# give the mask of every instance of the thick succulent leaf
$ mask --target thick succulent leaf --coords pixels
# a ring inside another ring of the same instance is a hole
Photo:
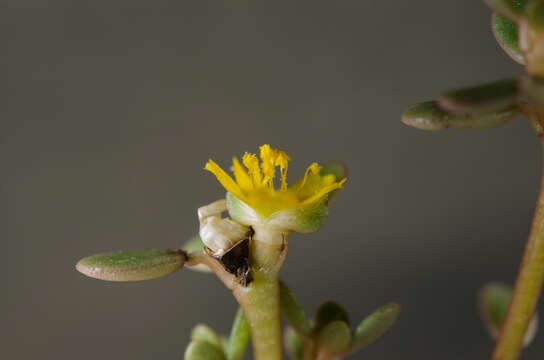
[[[520,86],[522,91],[527,97],[530,101],[539,106],[542,107],[544,106],[544,80],[539,79],[535,77],[528,75],[524,75],[521,81]]]
[[[207,325],[203,324],[197,324],[193,329],[191,333],[191,340],[200,341],[204,341],[209,343],[221,349],[222,349],[222,343],[220,338],[212,328]]]
[[[289,327],[285,330],[284,340],[287,351],[290,357],[294,360],[300,360],[303,358],[304,350],[304,345],[301,339],[297,333],[293,328]]]
[[[314,323],[314,331],[318,332],[325,326],[329,323],[335,321],[341,321],[349,324],[349,316],[347,312],[341,305],[336,302],[332,301],[328,301],[319,306],[315,316]]]
[[[240,307],[236,314],[231,331],[229,340],[228,345],[226,349],[227,355],[227,360],[241,360],[243,357],[248,343],[250,338],[250,329],[242,309]]]
[[[296,331],[302,335],[306,335],[310,334],[311,328],[309,321],[303,309],[296,299],[294,295],[287,285],[284,282],[280,281],[280,297],[281,311],[283,315],[287,321]]]
[[[523,11],[527,3],[527,0],[483,0],[492,10],[501,14],[507,17],[512,20],[516,20],[523,15]]]
[[[153,279],[167,275],[181,268],[185,263],[187,256],[185,252],[181,250],[157,249],[147,249],[149,250],[127,251],[122,251],[100,254],[87,257],[80,260],[76,265],[76,269],[87,276],[103,280],[116,281],[135,281]]]
[[[458,114],[464,114],[487,113],[501,110],[515,106],[518,101],[519,91],[518,78],[509,78],[478,86],[450,91],[443,94],[439,99],[439,107],[447,112]]]
[[[499,334],[500,330],[507,314],[508,308],[512,295],[511,287],[505,284],[495,282],[485,285],[480,291],[478,300],[479,304],[478,305],[483,322],[491,336],[495,339]],[[538,317],[536,313],[532,319],[526,332],[524,340],[524,346],[528,346],[532,341],[536,335],[538,324]]]
[[[182,248],[188,253],[195,252],[204,251],[204,244],[201,239],[199,235],[195,235],[186,242]],[[194,266],[189,266],[188,268],[195,271],[207,273],[212,273],[211,269],[207,266],[203,264],[199,264]]]
[[[357,327],[354,332],[351,344],[350,343],[349,353],[352,354],[369,345],[381,337],[397,320],[400,313],[400,305],[392,303],[382,307],[376,310],[365,318]]]
[[[469,114],[456,114],[450,113],[444,110],[439,106],[437,101],[429,101],[423,103],[417,104],[410,107],[402,114],[402,121],[407,125],[426,130],[439,130],[448,128],[471,129],[480,129],[498,127],[513,119],[520,112],[517,106],[497,111],[485,113]]]
[[[318,352],[324,352],[328,354],[339,354],[346,350],[350,343],[351,338],[351,334],[350,330],[348,326],[345,322],[341,321],[334,321],[329,323],[319,332],[318,339]]]
[[[190,343],[185,352],[184,359],[187,360],[226,360],[225,356],[221,349],[210,343],[205,341],[195,340]]]
[[[522,52],[519,48],[519,32],[517,23],[495,12],[492,17],[492,31],[497,41],[503,50],[515,61],[522,65],[525,63]]]
[[[534,30],[540,32],[544,30],[544,0],[533,0],[529,1],[525,10],[525,15],[530,27]]]

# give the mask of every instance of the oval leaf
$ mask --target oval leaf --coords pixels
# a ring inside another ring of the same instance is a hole
[[[499,14],[495,13],[492,17],[492,31],[497,41],[503,50],[514,60],[520,64],[524,65],[525,63],[523,55],[519,47],[519,32],[517,23]]]
[[[451,91],[445,93],[438,99],[439,107],[447,112],[458,114],[477,113],[485,113],[502,110],[517,105],[519,93],[518,84],[519,80],[515,78],[501,80],[491,83],[468,88]]]
[[[483,0],[492,10],[501,14],[514,21],[520,17],[523,13],[523,11],[527,3],[527,0]]]
[[[401,120],[407,125],[426,130],[439,130],[448,128],[471,129],[480,129],[497,127],[513,119],[519,112],[518,106],[494,112],[475,114],[455,114],[449,113],[440,108],[437,101],[429,101],[420,104],[414,105],[407,109],[403,114]]]
[[[187,348],[185,352],[184,359],[187,360],[226,360],[224,353],[218,348],[212,344],[205,341],[196,340],[191,342]]]
[[[303,335],[307,335],[311,332],[311,327],[306,315],[303,309],[298,302],[292,292],[286,284],[280,281],[280,297],[281,311],[284,316],[291,326],[298,332]]]
[[[200,341],[204,341],[209,343],[221,349],[222,349],[222,343],[220,338],[212,328],[207,325],[203,324],[197,324],[193,329],[191,333],[191,340]]]
[[[285,330],[284,340],[286,349],[290,357],[294,360],[302,360],[304,353],[304,345],[301,339],[297,333],[293,328],[289,327]]]
[[[133,281],[146,280],[161,277],[169,274],[181,268],[185,262],[187,257],[184,251],[180,250],[158,249],[147,249],[149,250],[129,251],[121,251],[95,255],[81,259],[76,265],[76,269],[85,275],[102,280],[115,281]]]
[[[492,337],[497,338],[507,313],[512,294],[511,286],[496,282],[485,285],[480,291],[478,300],[480,313],[485,326]],[[536,313],[532,319],[526,332],[524,340],[524,346],[528,346],[532,341],[536,335],[538,324],[538,317]]]
[[[350,343],[351,337],[350,329],[346,323],[342,321],[334,321],[327,324],[320,332],[318,338],[318,351],[321,352],[323,351],[328,354],[338,354],[342,352],[347,348]]]
[[[250,329],[244,314],[243,310],[239,308],[234,319],[227,348],[227,356],[228,360],[241,360],[243,356],[250,338]]]
[[[396,321],[400,313],[400,305],[392,303],[394,304],[389,304],[378,309],[364,319],[363,320],[354,331],[352,341],[350,345],[349,353],[351,354],[356,352],[374,342],[382,336]]]
[[[341,321],[349,324],[349,316],[345,309],[339,304],[333,301],[327,301],[319,307],[315,317],[314,327],[314,331],[318,332],[324,327],[331,322],[336,321]]]

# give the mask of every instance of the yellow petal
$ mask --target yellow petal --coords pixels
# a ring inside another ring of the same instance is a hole
[[[218,165],[211,159],[206,163],[204,170],[205,169],[213,173],[226,190],[231,193],[235,196],[242,200],[246,198],[245,197],[241,189],[235,181]]]
[[[347,179],[343,178],[340,182],[336,182],[322,187],[313,195],[308,198],[304,199],[301,203],[301,205],[306,205],[318,200],[330,192],[335,190],[338,189],[342,188]]]
[[[233,157],[233,170],[236,181],[240,188],[245,192],[251,191],[254,188],[253,183],[250,177],[247,172],[244,168],[240,163],[236,157]]]

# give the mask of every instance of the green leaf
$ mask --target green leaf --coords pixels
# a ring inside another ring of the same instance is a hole
[[[493,112],[474,114],[455,114],[447,112],[440,108],[436,100],[422,103],[409,107],[402,115],[402,121],[407,125],[426,130],[439,130],[448,128],[471,129],[480,129],[497,127],[513,119],[520,112],[517,106]]]
[[[544,0],[533,0],[529,1],[525,10],[525,14],[528,22],[531,29],[538,31],[544,30]]]
[[[482,319],[488,331],[493,338],[497,338],[508,311],[509,304],[512,296],[512,291],[510,286],[502,283],[495,282],[485,285],[480,291],[478,301],[478,305]],[[528,346],[532,341],[536,335],[538,324],[538,317],[536,313],[532,319],[526,332],[524,340],[524,346]]]
[[[304,353],[304,345],[301,339],[295,330],[291,327],[287,327],[285,331],[284,339],[287,352],[293,360],[302,360]]]
[[[501,14],[514,21],[518,19],[523,13],[523,11],[527,3],[527,0],[483,0],[492,10],[497,12]]]
[[[354,332],[352,341],[350,345],[349,353],[352,354],[358,351],[374,342],[384,334],[396,321],[400,313],[400,305],[392,303],[382,307],[376,310],[364,319],[362,321],[357,327]]]
[[[197,324],[193,329],[191,333],[191,340],[196,341],[204,341],[209,343],[215,346],[220,349],[222,349],[222,345],[221,340],[214,330],[207,325],[203,324]]]
[[[478,86],[450,91],[443,94],[438,100],[440,108],[447,112],[458,114],[466,114],[487,113],[495,111],[499,111],[516,105],[518,101],[519,91],[518,84],[519,80],[516,78],[509,78]]]
[[[195,340],[190,343],[185,352],[184,359],[187,360],[226,360],[224,353],[218,348],[214,345],[208,342],[199,340]]]
[[[311,327],[307,317],[303,309],[292,292],[289,288],[284,282],[280,281],[280,297],[281,311],[284,316],[290,325],[298,332],[302,335],[310,335]]]
[[[519,46],[519,32],[517,23],[499,14],[494,13],[492,19],[492,28],[494,36],[501,47],[511,58],[520,64],[525,64],[524,58]]]
[[[240,307],[236,314],[231,331],[227,349],[227,360],[240,360],[243,358],[245,350],[249,341],[250,337],[250,329],[242,309]]]
[[[315,316],[314,327],[314,331],[318,332],[324,327],[331,322],[336,321],[341,321],[349,324],[349,316],[345,309],[341,305],[336,302],[332,301],[328,301],[319,306]]]
[[[187,253],[203,251],[205,246],[201,239],[199,235],[195,235],[188,240],[182,247]],[[198,265],[187,267],[190,269],[199,272],[208,273],[212,272],[210,268],[204,264],[198,264]]]
[[[348,326],[345,322],[341,321],[334,321],[327,324],[320,332],[318,336],[318,352],[324,351],[329,354],[338,354],[342,352],[347,348],[350,343],[351,335],[350,330]]]
[[[76,265],[76,269],[87,276],[103,280],[116,281],[135,281],[153,279],[167,275],[181,268],[184,264],[187,258],[186,252],[180,250],[158,249],[147,249],[149,250],[127,251],[122,251],[100,254],[81,259]]]
[[[528,75],[524,75],[521,80],[520,85],[521,89],[530,101],[539,106],[544,106],[544,80]]]

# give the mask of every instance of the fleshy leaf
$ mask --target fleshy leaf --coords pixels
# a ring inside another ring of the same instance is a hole
[[[318,353],[323,351],[329,354],[338,354],[346,350],[350,342],[351,338],[351,334],[350,330],[348,326],[345,322],[341,321],[334,321],[327,324],[320,332],[318,336]]]
[[[307,335],[311,332],[311,327],[307,317],[303,309],[298,302],[292,292],[289,288],[284,282],[280,281],[280,297],[281,311],[284,316],[291,326],[298,332],[303,335]]]
[[[184,244],[183,248],[187,253],[203,251],[204,249],[204,244],[201,239],[199,235],[196,235],[192,237]],[[188,268],[195,271],[206,273],[212,273],[211,269],[207,266],[203,264],[199,264],[194,266],[189,266]]]
[[[505,284],[495,282],[485,285],[480,291],[478,300],[479,304],[478,304],[482,319],[488,331],[494,339],[498,336],[507,313],[512,294],[511,287]],[[528,346],[532,341],[536,335],[538,324],[538,317],[536,313],[532,319],[526,332],[524,340],[524,346]]]
[[[285,331],[284,339],[286,348],[288,353],[293,360],[300,360],[303,358],[304,350],[304,345],[301,339],[295,330],[291,327],[287,327]]]
[[[437,101],[429,101],[409,107],[402,115],[402,121],[407,125],[426,130],[439,130],[448,128],[471,129],[480,129],[498,127],[513,119],[520,112],[517,106],[493,112],[474,114],[453,114],[445,111],[439,107]]]
[[[520,64],[526,64],[522,53],[519,47],[519,32],[517,23],[495,12],[492,17],[492,31],[497,41],[503,50],[514,60]]]
[[[205,341],[195,340],[190,343],[185,352],[184,359],[187,360],[226,360],[225,356],[221,349],[210,343]]]
[[[514,21],[519,18],[522,14],[528,0],[483,0],[492,10],[501,14]]]
[[[222,349],[222,345],[221,340],[214,330],[207,325],[203,324],[197,324],[193,329],[191,333],[191,340],[196,341],[204,341],[209,343],[221,349]]]
[[[354,332],[352,341],[350,345],[349,353],[352,354],[369,345],[374,342],[384,334],[396,321],[400,313],[400,305],[392,303],[382,307],[376,310],[365,318],[357,327]]]
[[[185,263],[187,256],[185,252],[181,250],[157,249],[147,249],[149,250],[127,251],[122,251],[100,254],[87,257],[80,260],[76,265],[76,269],[85,275],[102,280],[115,281],[135,281],[153,279],[167,275],[181,268]]]
[[[523,75],[520,85],[522,91],[528,98],[532,102],[539,106],[544,106],[544,80],[528,75]]]
[[[250,329],[242,309],[239,308],[236,314],[231,331],[230,336],[226,350],[228,360],[240,360],[243,358],[250,336]]]
[[[438,99],[439,107],[447,112],[458,114],[466,114],[487,113],[501,110],[515,106],[518,101],[519,91],[517,78],[509,78],[482,85],[446,92]]]
[[[318,332],[325,326],[329,323],[335,321],[341,321],[349,324],[349,316],[345,309],[341,305],[336,302],[332,301],[328,301],[319,306],[315,316],[314,331]]]

